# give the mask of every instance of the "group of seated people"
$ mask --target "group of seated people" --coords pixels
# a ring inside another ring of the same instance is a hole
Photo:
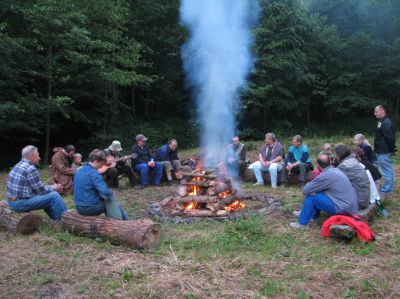
[[[142,134],[137,134],[136,143],[132,146],[130,155],[121,156],[122,149],[120,141],[115,141],[105,150],[95,149],[89,154],[87,163],[82,166],[82,155],[75,153],[74,145],[68,145],[63,148],[55,148],[51,166],[52,177],[54,184],[46,185],[41,182],[39,173],[36,167],[40,162],[39,150],[34,146],[30,145],[23,148],[21,161],[15,165],[9,174],[7,184],[7,200],[10,208],[17,212],[27,212],[43,208],[51,219],[59,220],[67,208],[60,194],[67,195],[73,194],[74,201],[77,210],[80,214],[92,216],[104,213],[109,217],[121,220],[128,220],[128,215],[116,201],[114,193],[109,187],[118,187],[118,176],[122,174],[127,175],[131,185],[143,188],[148,185],[148,173],[150,169],[154,171],[152,182],[154,186],[159,186],[164,170],[170,185],[172,181],[172,171],[178,180],[182,178],[181,166],[177,151],[177,142],[174,138],[158,149],[154,157],[146,144],[147,138]],[[140,185],[135,185],[135,179],[133,171],[137,171],[140,175]],[[128,164],[128,160],[132,160],[132,166]]]
[[[26,212],[38,209],[44,209],[51,219],[60,219],[63,212],[67,209],[60,194],[73,194],[77,211],[83,215],[98,215],[105,212],[108,217],[127,221],[128,215],[116,201],[114,193],[109,187],[118,187],[118,175],[126,174],[131,185],[135,186],[134,170],[140,174],[140,189],[148,186],[148,174],[150,170],[154,171],[152,182],[154,186],[159,186],[164,170],[169,183],[172,182],[172,171],[178,180],[182,178],[181,165],[177,152],[177,142],[174,138],[158,149],[154,157],[146,143],[147,139],[142,133],[135,137],[136,143],[132,146],[130,155],[123,156],[121,142],[114,140],[106,150],[95,149],[91,152],[85,165],[81,165],[82,156],[75,153],[75,147],[71,145],[61,148],[55,148],[51,166],[54,185],[43,185],[36,167],[40,160],[38,149],[30,145],[22,149],[22,159],[9,173],[7,185],[7,197],[10,208],[17,212]],[[277,188],[279,173],[285,186],[291,173],[298,173],[300,182],[304,185],[303,193],[306,197],[301,212],[296,213],[299,221],[289,224],[294,228],[302,228],[317,217],[320,210],[330,214],[345,213],[354,213],[358,210],[367,207],[370,203],[380,198],[374,182],[382,176],[376,167],[376,157],[363,135],[357,134],[354,139],[355,146],[352,150],[345,145],[339,143],[331,153],[330,144],[325,144],[319,154],[313,180],[305,185],[308,170],[313,170],[309,148],[304,144],[301,135],[294,135],[286,156],[283,147],[273,133],[267,133],[257,161],[251,165],[257,180],[256,185],[264,185],[262,172],[270,172],[271,188]],[[247,167],[246,148],[236,135],[232,140],[232,144],[228,145],[224,159],[228,175],[236,179],[242,178]],[[128,160],[132,160],[132,165],[127,164]]]

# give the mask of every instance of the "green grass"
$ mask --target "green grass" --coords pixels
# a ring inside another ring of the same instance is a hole
[[[347,243],[320,237],[320,227],[323,219],[309,229],[297,231],[289,228],[288,223],[295,220],[292,211],[301,207],[303,199],[299,186],[280,188],[274,192],[267,186],[254,188],[250,182],[243,185],[243,189],[276,196],[282,199],[282,208],[278,213],[262,216],[255,216],[231,222],[211,221],[177,225],[171,222],[161,223],[163,234],[160,242],[153,251],[139,251],[121,246],[115,246],[103,239],[92,239],[63,231],[60,225],[49,220],[43,211],[38,213],[46,220],[41,232],[28,236],[14,236],[0,230],[0,262],[3,266],[0,272],[0,293],[15,298],[30,296],[39,297],[45,287],[52,285],[61,285],[69,290],[74,297],[97,298],[123,297],[130,298],[282,298],[365,298],[400,297],[398,286],[400,282],[400,198],[397,182],[394,196],[383,203],[392,215],[387,219],[376,217],[370,225],[377,236],[377,241],[371,244],[365,244],[357,240]],[[150,202],[158,202],[175,191],[174,187],[151,188],[140,190],[129,188],[128,184],[121,183],[122,191],[117,191],[117,198],[133,219],[147,217],[147,207]],[[324,142],[351,144],[352,136],[335,136],[323,138],[305,138],[305,143],[309,145],[314,159]],[[262,141],[249,142],[250,156],[257,157],[258,148]],[[181,159],[198,153],[199,149],[181,151]],[[49,180],[49,170],[45,168],[40,171],[44,181]],[[6,172],[0,175],[1,190],[5,190]],[[71,196],[64,198],[69,208],[73,206],[73,201]],[[397,169],[400,161],[397,155],[394,159]],[[286,146],[291,139],[281,139]]]

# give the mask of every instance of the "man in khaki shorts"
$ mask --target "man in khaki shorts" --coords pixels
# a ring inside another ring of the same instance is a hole
[[[176,139],[170,139],[168,143],[162,146],[157,150],[155,160],[163,164],[166,175],[168,180],[168,184],[171,185],[172,183],[172,171],[174,171],[177,179],[180,180],[182,179],[182,171],[181,173],[182,166],[180,161],[178,157],[178,149],[177,151],[178,144]]]

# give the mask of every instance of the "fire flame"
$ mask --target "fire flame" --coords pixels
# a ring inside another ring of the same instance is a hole
[[[230,205],[224,207],[225,210],[230,212],[235,211],[239,209],[244,208],[246,207],[245,203],[239,200],[237,200],[233,201]]]
[[[190,202],[185,208],[187,210],[196,209],[198,205],[198,204],[194,202]]]
[[[201,191],[201,186],[193,186],[193,190],[189,192],[188,191],[188,195],[192,195],[192,196],[196,195],[200,195],[202,190]],[[195,177],[197,178],[192,179],[192,182],[197,182],[201,181],[201,178],[199,177]]]
[[[226,191],[219,193],[219,197],[224,198],[225,198],[231,195],[230,192]]]

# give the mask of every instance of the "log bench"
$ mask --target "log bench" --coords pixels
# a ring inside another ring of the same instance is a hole
[[[161,226],[149,219],[145,219],[124,221],[117,220],[100,215],[101,216],[86,216],[80,215],[75,209],[70,209],[63,214],[61,221],[64,229],[70,232],[90,237],[102,237],[108,240],[113,244],[121,244],[133,248],[151,250],[158,244],[161,236]]]
[[[256,182],[256,178],[253,169],[247,169],[245,170],[244,175],[244,181],[247,182]],[[299,184],[299,174],[295,174],[293,175],[289,175],[288,178],[288,184]],[[269,172],[262,172],[263,177],[264,181],[264,184],[269,184],[271,180],[270,181],[270,176]],[[313,178],[313,173],[312,171],[308,171],[306,177],[306,182],[311,181]],[[281,182],[282,172],[278,172],[278,184],[282,183]]]
[[[8,205],[6,201],[0,201],[0,226],[4,228],[14,234],[31,234],[39,230],[43,223],[42,217],[36,214],[31,212],[27,213],[18,213],[11,210]]]

